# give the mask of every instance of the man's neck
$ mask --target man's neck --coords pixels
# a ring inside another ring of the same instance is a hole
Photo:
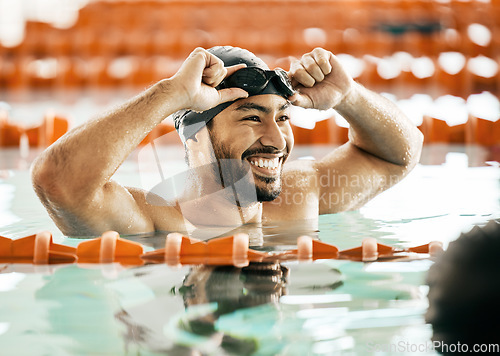
[[[178,200],[181,211],[185,219],[189,221],[195,227],[219,226],[224,227],[236,227],[250,223],[260,223],[262,219],[262,203],[258,202],[242,203],[239,200],[238,195],[233,186],[224,187],[212,176],[208,176],[192,175],[188,180],[182,198]]]

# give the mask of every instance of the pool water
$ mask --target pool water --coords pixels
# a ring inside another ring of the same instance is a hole
[[[0,264],[0,347],[2,355],[233,355],[280,355],[435,354],[431,345],[432,328],[423,321],[427,306],[425,278],[432,261],[428,259],[365,263],[337,260],[320,260],[313,262],[285,262],[273,264],[252,264],[246,268],[203,266],[170,267],[163,264],[127,268],[118,264],[39,266],[16,264]],[[342,249],[358,246],[364,237],[374,237],[381,243],[404,247],[419,245],[434,240],[442,241],[445,246],[475,224],[484,225],[488,220],[500,218],[500,171],[496,162],[475,164],[482,160],[463,147],[427,147],[422,157],[422,163],[404,181],[377,197],[360,210],[321,216],[316,227],[308,222],[262,227],[261,241],[254,241],[252,247],[270,250],[292,248],[297,234],[308,233]],[[37,151],[20,160],[17,150],[0,152],[0,235],[16,239],[44,230],[52,231],[55,242],[76,246],[81,240],[63,236],[50,219],[32,190],[27,168]],[[117,172],[116,179],[125,185],[139,185],[137,165],[132,156]],[[129,237],[144,244],[146,251],[161,247],[165,235]],[[300,148],[295,157],[320,155],[323,148]],[[443,161],[427,165],[431,157],[436,149],[443,153]]]

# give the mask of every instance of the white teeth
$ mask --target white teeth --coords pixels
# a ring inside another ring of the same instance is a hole
[[[276,169],[279,165],[279,159],[281,158],[266,159],[260,158],[257,160],[251,160],[250,163],[256,166],[261,168]]]

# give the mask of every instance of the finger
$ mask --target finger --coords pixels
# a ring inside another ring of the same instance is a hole
[[[190,73],[193,77],[197,77],[197,78],[201,77],[206,66],[207,59],[205,55],[209,53],[205,49],[198,47],[190,53],[188,57],[183,63],[177,73]]]
[[[320,68],[312,54],[305,54],[301,59],[301,63],[302,65],[309,74],[315,81],[316,82],[320,82],[324,79],[324,75],[321,68]]]
[[[297,92],[293,96],[289,97],[289,99],[292,103],[293,105],[298,106],[305,108],[310,108],[314,107],[314,104],[310,98],[310,97],[301,94]]]
[[[294,86],[295,87],[300,84],[304,86],[305,87],[311,87],[315,84],[315,80],[307,71],[302,65],[300,61],[294,61],[291,66],[290,75],[292,79],[292,83],[299,83]]]
[[[205,84],[215,87],[223,80],[227,73],[227,71],[222,60],[215,56],[207,52],[208,55],[205,69],[203,71],[202,79]]]
[[[295,87],[299,84],[295,79],[293,76],[293,71],[295,68],[295,64],[299,61],[296,57],[290,56],[288,57],[289,61],[289,69],[287,72],[287,74],[291,82],[293,87]]]
[[[225,89],[222,89],[218,91],[219,97],[219,101],[217,105],[222,103],[244,98],[248,97],[248,93],[244,90],[239,88],[229,88]]]
[[[244,63],[242,63],[237,65],[226,67],[227,72],[226,77],[226,78],[233,74],[235,72],[243,68],[247,67],[248,66]]]
[[[220,68],[219,66],[215,66],[208,68],[204,71],[203,78],[203,82],[213,87],[218,86],[223,80],[238,70],[246,67],[246,64],[242,63],[244,64],[240,64],[233,66]]]
[[[292,87],[295,88],[299,85],[299,82],[289,74],[289,77],[291,81]]]
[[[225,68],[216,69],[210,68],[206,68],[203,73],[202,80],[205,84],[215,87],[220,84],[220,83],[224,78],[225,77],[227,72]]]
[[[322,71],[325,76],[331,73],[332,69],[332,66],[330,62],[330,57],[334,56],[329,52],[322,49],[316,49],[312,51],[312,55],[315,61]]]

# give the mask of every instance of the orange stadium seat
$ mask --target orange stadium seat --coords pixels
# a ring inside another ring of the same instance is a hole
[[[44,47],[43,51],[45,55],[55,56],[70,55],[72,50],[71,39],[73,32],[69,29],[60,29],[50,26],[46,31]]]
[[[8,122],[7,118],[0,117],[0,147],[18,147],[19,145],[22,129],[17,125],[12,124]]]
[[[100,57],[93,57],[89,60],[89,64],[88,83],[89,87],[94,88],[104,88],[111,87],[114,82],[113,78],[110,77],[107,70],[110,60],[109,58],[98,56]]]
[[[488,146],[500,145],[500,119],[494,122],[487,120],[483,119],[470,115],[467,124],[469,127],[467,139],[468,142]]]
[[[469,72],[465,69],[460,70],[457,74],[451,74],[445,71],[437,65],[436,72],[434,78],[436,85],[437,90],[439,95],[448,94],[465,98],[471,93],[471,81]]]
[[[423,122],[421,126],[422,133],[424,134],[426,144],[427,143],[440,143],[463,144],[465,143],[466,131],[470,129],[469,125],[463,124],[453,126],[449,126],[445,121],[428,116],[424,114]]]
[[[432,96],[437,92],[434,84],[435,82],[432,76],[423,78],[419,78],[415,76],[415,74],[410,71],[402,71],[398,77],[395,85],[395,89],[391,91],[397,95],[398,99],[404,99],[409,98],[416,93],[420,93],[424,92]]]
[[[89,72],[88,65],[82,58],[78,57],[58,57],[59,66],[58,71],[58,75],[56,79],[55,86],[60,89],[74,89],[83,88],[87,84],[88,72]]]
[[[29,57],[14,58],[4,58],[2,68],[2,75],[6,88],[17,90],[28,89],[28,74],[26,69],[30,59]]]

